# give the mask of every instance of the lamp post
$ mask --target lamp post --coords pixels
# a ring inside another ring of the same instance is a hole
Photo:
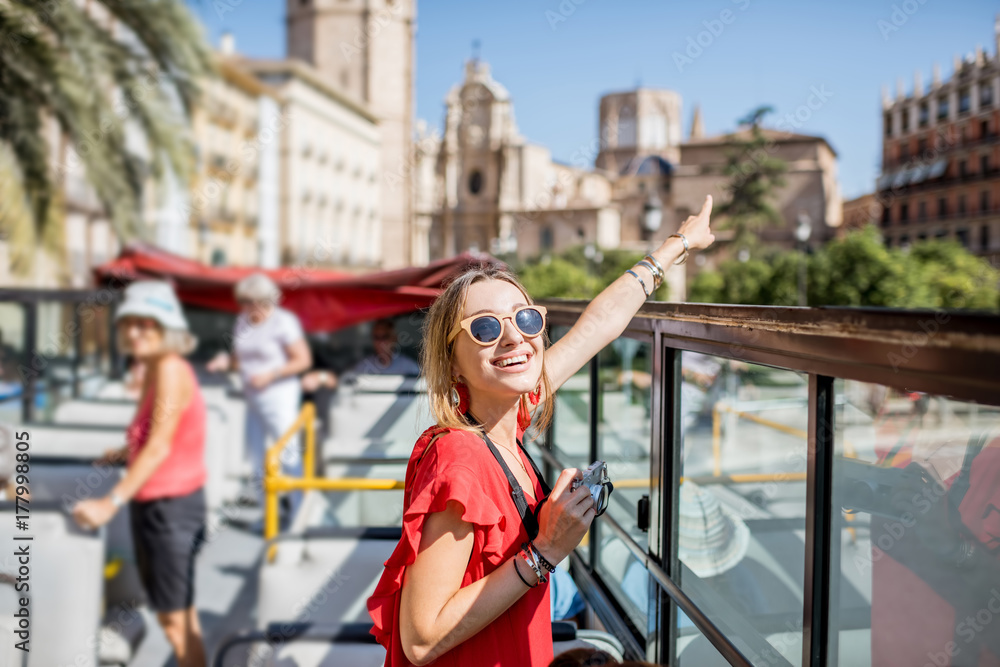
[[[803,212],[798,215],[798,222],[795,232],[795,236],[798,242],[802,256],[799,263],[798,280],[798,290],[799,306],[807,306],[807,287],[806,282],[807,278],[806,273],[808,242],[812,232],[812,222],[810,217],[807,213]]]
[[[662,221],[662,203],[654,189],[644,204],[641,222],[642,229],[647,240],[660,228]]]

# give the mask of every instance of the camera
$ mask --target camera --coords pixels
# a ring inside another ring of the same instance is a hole
[[[613,486],[608,475],[606,462],[602,461],[596,461],[583,472],[583,479],[573,479],[571,491],[583,486],[588,487],[595,504],[596,515],[600,516],[606,511]]]
[[[836,467],[837,491],[840,495],[842,508],[849,511],[862,512],[894,519],[901,519],[902,513],[892,505],[892,499],[897,488],[904,488],[915,483],[918,488],[926,484],[913,471],[905,468],[885,467],[851,458],[836,457],[835,462]]]

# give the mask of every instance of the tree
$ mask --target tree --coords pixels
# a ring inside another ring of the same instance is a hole
[[[904,308],[968,308],[995,310],[1000,306],[1000,272],[956,243],[932,240],[918,243],[908,250],[885,248],[876,228],[871,226],[825,245],[807,258],[808,305],[869,306]],[[728,260],[721,263],[716,271],[701,272],[692,281],[689,291],[689,300],[701,302],[768,305],[795,305],[797,301],[797,269],[804,256],[797,252],[771,250],[762,258],[752,258],[746,261]]]
[[[80,168],[109,213],[119,237],[126,240],[140,234],[137,222],[143,188],[149,179],[160,180],[170,170],[184,183],[192,166],[192,152],[186,138],[184,113],[189,113],[198,93],[198,81],[212,71],[210,53],[198,26],[181,0],[146,2],[107,0],[89,3],[0,0],[0,175],[21,203],[0,207],[0,230],[31,245],[49,236],[60,181],[68,170]],[[49,157],[53,151],[45,135],[49,120],[54,121],[75,152],[52,173]]]
[[[782,216],[772,204],[776,189],[783,186],[785,182],[783,176],[787,169],[786,162],[771,155],[772,142],[767,138],[761,128],[761,123],[766,115],[772,112],[772,107],[763,106],[756,109],[739,121],[740,125],[749,127],[749,137],[744,139],[732,134],[732,147],[722,173],[729,179],[724,188],[729,198],[718,208],[718,213],[724,220],[722,227],[733,231],[733,242],[737,248],[752,248],[756,246],[760,231],[764,226],[782,223]]]
[[[595,247],[591,257],[587,256],[586,246],[580,245],[568,249],[557,257],[545,256],[533,258],[523,263],[513,266],[523,284],[533,298],[574,298],[591,299],[612,283],[642,258],[645,253],[621,249],[610,249],[602,250]],[[669,288],[665,281],[649,298],[662,301],[669,299]]]

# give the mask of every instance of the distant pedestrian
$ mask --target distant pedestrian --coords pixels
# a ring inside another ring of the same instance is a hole
[[[204,456],[206,424],[206,409],[194,370],[184,357],[196,344],[171,285],[160,281],[137,281],[126,288],[124,300],[115,315],[119,345],[145,368],[137,411],[126,432],[126,448],[108,453],[107,459],[127,459],[126,473],[105,498],[83,500],[73,507],[73,517],[84,529],[95,529],[109,522],[125,502],[129,502],[132,536],[140,576],[151,606],[173,649],[180,667],[203,667],[205,660],[201,629],[194,605],[194,560],[204,540],[206,509],[203,487],[207,477]]]
[[[416,376],[420,374],[420,366],[415,360],[400,351],[394,323],[392,319],[379,319],[372,325],[372,344],[374,352],[357,363],[349,370],[353,374],[368,374]]]
[[[241,376],[246,404],[246,446],[253,471],[252,492],[257,503],[262,500],[262,483],[267,445],[276,441],[294,424],[300,410],[301,394],[299,375],[312,367],[312,356],[299,319],[292,313],[278,306],[281,294],[276,284],[264,274],[255,273],[240,281],[235,288],[236,298],[241,308],[233,333],[233,355],[222,352],[209,362],[207,369],[213,372],[238,370]],[[302,473],[301,440],[296,433],[286,445],[280,457],[284,474],[300,477]],[[292,513],[301,501],[302,492],[293,492],[290,496]]]

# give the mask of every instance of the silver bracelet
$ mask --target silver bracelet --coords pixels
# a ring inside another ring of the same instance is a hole
[[[646,254],[643,259],[647,260],[651,262],[655,265],[658,270],[661,277],[665,275],[665,271],[661,263],[654,257],[650,254]]]
[[[653,279],[653,290],[655,291],[660,285],[662,281],[662,276],[651,263],[650,263],[644,259],[637,262],[635,266],[641,266],[648,269]]]
[[[689,252],[689,243],[685,235],[680,233],[676,233],[667,238],[677,237],[681,239],[684,247],[684,251],[680,258],[672,263],[675,265],[679,265],[684,263],[687,259]]]
[[[636,278],[639,282],[647,299],[650,295],[650,293],[641,277],[631,269],[627,269],[626,273],[630,274]]]

